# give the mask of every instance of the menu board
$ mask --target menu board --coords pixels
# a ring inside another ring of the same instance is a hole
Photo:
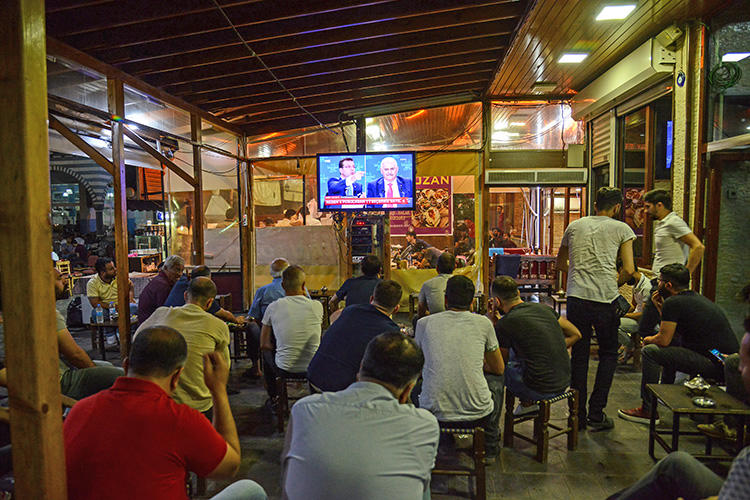
[[[392,235],[405,235],[409,227],[413,227],[418,235],[452,235],[452,185],[450,176],[417,176],[416,181],[416,190],[415,209],[411,211],[392,211],[390,215],[390,229]]]

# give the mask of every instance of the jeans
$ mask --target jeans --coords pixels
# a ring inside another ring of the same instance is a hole
[[[243,480],[239,480],[229,485],[220,492],[212,497],[211,500],[266,500],[267,496],[264,490],[260,485],[253,481],[248,479]]]
[[[278,395],[276,387],[276,378],[279,374],[290,375],[300,375],[300,374],[289,372],[276,366],[275,359],[275,351],[264,350],[262,351],[263,361],[263,374],[266,385],[267,392],[272,401]],[[306,373],[302,372],[303,376]]]
[[[490,374],[485,372],[484,375],[492,396],[493,406],[492,412],[487,416],[487,420],[485,424],[485,451],[488,456],[495,456],[499,453],[500,431],[499,425],[500,417],[503,405],[504,387],[504,375],[500,375]]]
[[[643,408],[647,411],[651,411],[651,398],[646,389],[646,384],[659,384],[663,369],[668,375],[668,379],[662,378],[662,383],[674,383],[674,373],[678,371],[694,375],[699,374],[705,378],[716,380],[723,380],[723,370],[720,366],[701,354],[684,347],[660,347],[651,343],[642,348],[642,369],[641,396],[643,400]]]
[[[259,358],[260,334],[261,328],[255,321],[251,321],[249,324],[247,341],[248,345],[248,354],[254,367],[257,363]]]
[[[603,419],[603,410],[606,406],[609,392],[617,365],[618,343],[617,335],[619,319],[612,304],[596,302],[568,296],[567,307],[567,317],[581,332],[583,338],[572,346],[571,365],[571,387],[577,389],[581,395],[579,401],[579,417],[583,422],[587,416],[586,409],[587,384],[591,337],[595,328],[599,346],[599,360],[594,387],[589,400],[589,415],[598,420]]]
[[[120,376],[124,376],[124,371],[120,368],[115,367],[111,366],[98,366],[81,369],[70,369],[63,374],[60,380],[61,393],[76,400],[87,397],[112,386],[116,379]]]
[[[515,353],[511,348],[509,360],[505,367],[505,385],[511,393],[523,401],[537,401],[545,399],[550,399],[562,393],[540,393],[528,387],[523,380],[523,376],[525,372],[525,361],[515,358]]]
[[[686,500],[698,500],[717,495],[721,488],[723,483],[721,478],[692,456],[684,452],[677,451],[671,453],[657,463],[648,473],[632,486],[609,497],[610,500],[651,499],[671,499],[682,498]]]

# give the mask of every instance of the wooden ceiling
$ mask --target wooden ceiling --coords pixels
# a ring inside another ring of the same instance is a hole
[[[538,81],[553,82],[558,85],[549,94],[560,96],[570,95],[580,90],[649,38],[656,35],[673,22],[679,24],[685,20],[698,19],[724,6],[729,2],[718,0],[634,0],[626,2],[597,0],[575,1],[539,0],[533,7],[504,59],[489,88],[489,96],[515,96],[532,94],[534,83]],[[596,21],[595,18],[604,4],[637,3],[636,9],[624,20]],[[558,64],[558,60],[563,52],[585,52],[589,54],[582,64]]]
[[[479,97],[485,93],[529,7],[530,0],[431,0],[427,1],[355,0],[280,1],[276,0],[183,0],[179,3],[149,0],[46,0],[48,36],[239,127],[250,135],[339,121],[343,111],[429,97],[474,92]],[[267,66],[283,84],[287,93],[263,65]]]

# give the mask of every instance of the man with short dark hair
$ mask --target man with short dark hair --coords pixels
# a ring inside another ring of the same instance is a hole
[[[128,500],[137,498],[186,499],[185,477],[188,471],[214,479],[231,479],[236,473],[241,460],[239,439],[226,392],[229,368],[222,356],[214,351],[203,356],[205,386],[209,388],[215,406],[213,425],[197,411],[172,400],[170,395],[178,385],[188,353],[187,343],[177,330],[161,326],[143,330],[134,340],[129,357],[123,363],[127,375],[118,379],[113,387],[78,402],[65,419],[64,429],[68,498],[82,500],[106,498],[114,500]],[[231,485],[214,498],[224,500],[236,499],[259,500],[267,498],[259,484],[249,480],[241,480]]]
[[[183,272],[185,263],[183,258],[177,255],[171,255],[166,259],[160,272],[148,283],[139,296],[138,311],[138,319],[139,323],[143,324],[153,312],[164,304],[173,286],[177,281]]]
[[[276,222],[275,227],[291,227],[295,221],[296,217],[296,211],[292,209],[286,209],[283,213],[284,217]]]
[[[377,335],[367,345],[356,381],[343,391],[317,394],[303,398],[292,407],[282,459],[282,496],[291,500],[336,500],[385,498],[390,499],[417,500],[429,498],[431,473],[434,463],[439,436],[438,422],[431,413],[408,404],[409,396],[424,363],[422,352],[413,340],[396,332]]]
[[[712,380],[723,381],[724,376],[722,364],[709,352],[714,348],[723,354],[738,353],[738,342],[726,316],[719,306],[700,294],[689,289],[690,273],[683,264],[669,264],[661,268],[658,284],[659,289],[652,297],[652,302],[662,317],[659,332],[643,339],[642,357],[641,408],[622,409],[617,412],[621,418],[640,423],[650,423],[651,413],[657,409],[651,407],[651,397],[647,393],[646,384],[658,384],[662,369],[673,378],[676,371],[702,376]],[[671,345],[674,338],[680,338],[680,345]],[[662,379],[662,383],[671,383],[675,380]]]
[[[379,281],[375,288],[368,304],[359,304],[346,307],[338,318],[328,329],[322,339],[319,347],[307,369],[308,381],[321,391],[334,391],[343,390],[355,381],[365,349],[371,339],[383,332],[399,331],[399,327],[391,318],[398,310],[403,288],[396,282],[391,280]]]
[[[406,246],[400,251],[399,256],[400,259],[406,259],[413,258],[421,253],[425,248],[432,246],[425,241],[425,240],[418,238],[415,229],[411,227],[405,233]]]
[[[286,296],[275,301],[268,306],[262,320],[261,339],[261,347],[264,364],[264,373],[267,391],[272,401],[277,397],[275,379],[278,372],[296,374],[305,373],[310,362],[320,343],[323,312],[322,304],[306,296],[305,287],[305,271],[299,266],[293,265],[286,268],[282,274],[282,283]]]
[[[489,248],[513,248],[517,245],[511,240],[506,237],[504,231],[498,227],[494,227],[491,231],[491,237],[489,241]]]
[[[357,304],[368,304],[375,288],[377,284],[381,281],[379,275],[382,270],[382,265],[379,258],[374,255],[366,255],[361,262],[361,267],[362,275],[358,277],[348,278],[331,298],[328,305],[331,312],[335,311],[340,301],[345,300],[345,307]]]
[[[112,259],[105,257],[99,257],[94,266],[97,274],[89,280],[86,287],[88,299],[94,309],[100,304],[105,310],[112,301],[117,306],[118,293],[116,275],[116,268]],[[132,282],[129,281],[129,302],[134,305],[135,301]]]
[[[606,430],[614,427],[614,422],[603,411],[606,406],[609,392],[617,365],[619,316],[614,302],[619,295],[618,287],[628,281],[635,270],[633,254],[633,240],[637,237],[627,224],[615,219],[619,216],[623,198],[621,190],[614,187],[601,187],[596,194],[596,215],[583,217],[570,223],[563,236],[557,258],[558,271],[567,273],[567,317],[580,331],[583,339],[572,346],[571,367],[571,387],[579,390],[579,425],[581,429],[588,427],[593,431]],[[594,387],[589,400],[589,412],[586,411],[588,369],[591,338],[595,330],[599,347],[599,361]],[[622,260],[622,267],[618,278],[617,263],[618,254]]]
[[[419,396],[419,406],[430,411],[442,422],[461,422],[467,425],[483,425],[486,432],[486,454],[489,462],[499,454],[499,420],[502,403],[504,366],[492,324],[487,317],[471,313],[469,309],[474,297],[474,285],[468,277],[458,275],[450,278],[446,283],[445,302],[446,311],[420,318],[416,323],[415,340],[422,349],[425,357],[422,390]]]
[[[209,416],[213,404],[210,389],[204,384],[203,369],[203,357],[205,353],[220,352],[229,366],[230,360],[229,346],[230,336],[226,323],[208,312],[216,295],[216,287],[210,278],[203,276],[192,279],[184,295],[185,305],[178,307],[160,307],[136,330],[136,337],[143,331],[156,326],[167,326],[181,332],[188,345],[188,357],[179,383],[172,394],[173,399]]]
[[[450,252],[444,252],[438,257],[437,264],[437,268],[438,276],[430,279],[423,283],[418,296],[418,316],[421,317],[431,314],[441,312],[445,310],[445,290],[448,279],[450,279],[455,268],[455,258]]]
[[[354,196],[358,197],[362,195],[363,187],[360,181],[364,175],[365,171],[356,171],[356,167],[353,158],[347,157],[339,161],[339,178],[331,178],[327,181],[328,189],[326,196]],[[338,208],[341,206],[329,206],[326,208]]]
[[[566,349],[581,339],[581,334],[575,326],[546,305],[522,301],[515,280],[508,276],[498,276],[491,284],[491,297],[488,303],[488,316],[495,326],[495,331],[503,357],[506,362],[504,376],[506,388],[520,399],[520,409],[516,410],[515,414],[531,413],[539,408],[534,402],[544,399],[550,399],[565,392],[570,382],[570,360]],[[498,312],[503,316],[498,319]]]

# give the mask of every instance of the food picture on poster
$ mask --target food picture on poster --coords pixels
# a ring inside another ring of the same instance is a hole
[[[646,190],[638,188],[626,188],[624,194],[624,205],[623,209],[624,213],[624,220],[633,230],[638,235],[642,235],[646,215],[644,202],[642,198]]]
[[[450,176],[428,176],[416,178],[415,209],[411,211],[395,211],[391,213],[391,234],[403,236],[411,226],[419,235],[449,235],[452,231],[452,192]]]

